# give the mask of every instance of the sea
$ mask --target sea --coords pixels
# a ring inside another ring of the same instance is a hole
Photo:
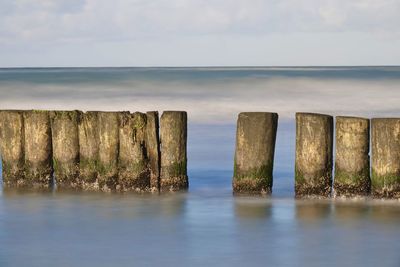
[[[0,189],[0,266],[225,266],[400,266],[400,200],[342,199],[299,200],[294,198],[295,112],[307,112],[368,117],[400,117],[400,66],[339,67],[198,67],[174,68],[0,68],[0,109],[33,109],[126,111],[183,110],[188,112],[188,161],[189,191],[184,193],[148,194],[127,193],[63,192],[17,192]],[[279,118],[275,156],[273,193],[270,197],[247,196],[233,196],[231,187],[237,115],[245,111],[278,112]]]

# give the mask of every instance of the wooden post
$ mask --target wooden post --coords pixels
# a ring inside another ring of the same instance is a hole
[[[147,118],[145,114],[138,112],[132,114],[128,112],[123,112],[119,114],[120,127],[119,128],[119,155],[118,164],[119,168],[118,183],[118,190],[127,191],[131,190],[136,191],[146,191],[150,190],[150,171],[146,151],[146,142],[145,142]]]
[[[25,182],[35,188],[48,188],[52,186],[53,173],[52,156],[52,148],[51,129],[49,113],[48,111],[33,110],[24,112],[24,129],[25,151]]]
[[[84,190],[99,190],[99,186],[97,180],[97,172],[98,156],[99,146],[98,127],[97,122],[98,112],[92,111],[81,114],[81,118],[78,123],[79,145],[79,182]]]
[[[336,117],[336,148],[335,167],[334,188],[336,196],[348,196],[348,197],[360,195],[368,195],[370,190],[369,147],[369,119],[350,117],[340,117]]]
[[[236,146],[234,167],[233,188],[234,193],[257,194],[269,194],[272,192],[274,155],[277,129],[278,123],[278,114],[265,112],[245,112],[239,114],[237,123]]]
[[[146,112],[147,119],[146,132],[146,144],[147,156],[149,160],[150,168],[150,186],[152,191],[158,191],[160,187],[160,150],[159,127],[159,116],[157,111]]]
[[[161,166],[160,189],[163,191],[171,191],[186,190],[188,187],[187,164],[187,113],[182,111],[164,111],[161,117],[160,137],[161,141]]]
[[[400,197],[400,119],[396,118],[376,118],[371,120],[372,130],[372,165],[371,188],[372,193],[375,197],[398,198]]]
[[[0,111],[0,151],[2,162],[2,167],[3,187],[22,187],[25,185],[24,172],[24,136],[23,113],[22,111],[12,110]]]
[[[52,131],[53,161],[54,173],[56,184],[58,189],[77,189],[81,187],[79,176],[79,152],[78,123],[80,120],[81,112],[77,111],[51,111],[50,114]]]
[[[333,135],[333,117],[328,115],[308,113],[296,113],[296,142],[295,177],[295,193],[297,197],[306,196],[321,196],[326,197],[330,196],[332,180],[332,157]]]
[[[118,112],[98,112],[98,123],[99,145],[99,155],[97,168],[98,172],[98,180],[99,188],[103,191],[111,191],[115,190],[118,182],[118,161],[119,139],[119,125]]]

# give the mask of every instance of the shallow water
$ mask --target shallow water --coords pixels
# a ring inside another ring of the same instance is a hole
[[[322,200],[294,200],[294,150],[295,138],[294,111],[313,111],[333,114],[369,116],[400,116],[400,67],[347,67],[313,68],[119,68],[79,69],[0,69],[0,108],[39,109],[127,110],[136,111],[178,109],[188,110],[188,160],[190,191],[184,194],[151,195],[91,193],[23,193],[0,191],[0,266],[206,266],[385,266],[400,266],[400,202],[374,200],[344,201]],[[274,169],[273,197],[233,197],[231,191],[236,116],[239,111],[279,111],[279,121]]]
[[[230,189],[230,171],[200,172],[191,172],[191,191],[184,194],[153,195],[88,193],[28,193],[4,192],[0,198],[0,266],[197,266],[369,266],[400,266],[400,260],[400,206],[398,202],[365,200],[357,201],[309,200],[296,201],[288,195],[274,194],[272,198],[250,197],[232,197]],[[290,180],[278,174],[277,179]]]

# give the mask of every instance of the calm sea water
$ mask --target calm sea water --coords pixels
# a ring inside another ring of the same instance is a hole
[[[293,119],[295,111],[313,111],[333,114],[367,116],[400,116],[400,67],[336,67],[332,68],[149,68],[53,69],[0,69],[0,108],[39,109],[128,110],[135,111],[180,109],[188,111],[189,123],[188,145],[190,188],[189,193],[158,195],[76,193],[23,193],[0,191],[0,266],[205,266],[359,266],[400,266],[400,201],[363,200],[355,201],[297,201],[293,199],[294,123]],[[274,192],[271,198],[245,197],[232,197],[230,186],[232,173],[236,117],[239,111],[277,111],[280,116],[277,141],[274,174]]]

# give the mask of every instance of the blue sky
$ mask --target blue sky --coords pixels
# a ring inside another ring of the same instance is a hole
[[[279,65],[398,65],[400,61],[400,0],[395,0],[231,0],[150,0],[21,0],[17,1],[0,0],[0,67],[31,66],[156,66]]]

